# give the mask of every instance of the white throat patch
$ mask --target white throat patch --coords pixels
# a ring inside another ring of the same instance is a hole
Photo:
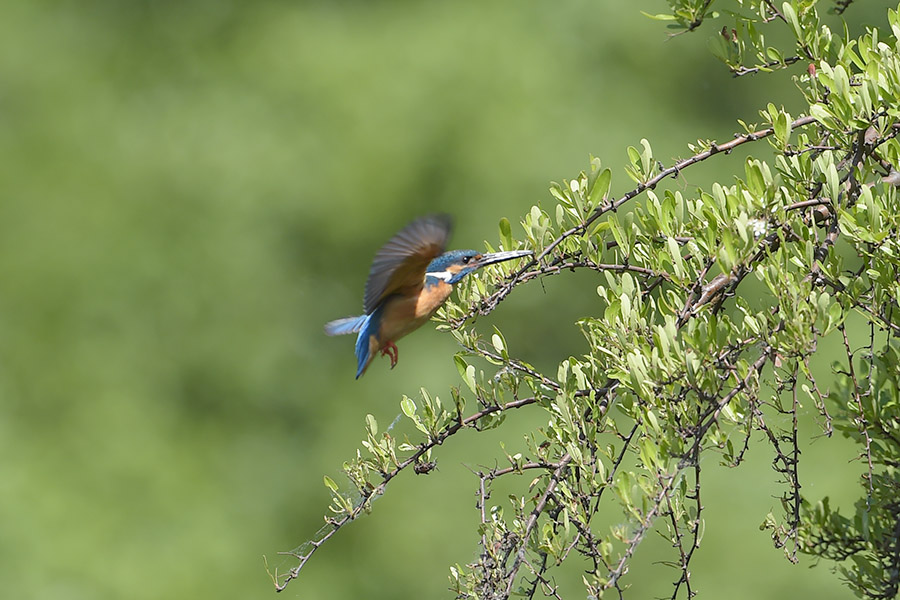
[[[438,272],[432,272],[426,273],[426,277],[433,277],[443,281],[448,282],[453,278],[454,274],[448,271],[442,271]]]

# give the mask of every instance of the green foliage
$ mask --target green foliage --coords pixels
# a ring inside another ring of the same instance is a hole
[[[761,122],[724,143],[698,140],[692,156],[667,167],[656,158],[648,139],[628,149],[623,181],[593,157],[587,171],[550,188],[551,207],[534,206],[521,218],[521,240],[507,219],[499,221],[501,247],[534,249],[535,259],[519,268],[506,262],[460,284],[458,295],[438,313],[439,329],[449,331],[464,350],[454,358],[463,386],[451,389],[449,403],[422,389],[419,399],[403,398],[400,406],[412,430],[401,440],[368,419],[363,449],[343,467],[354,487],[345,493],[326,480],[333,497],[328,531],[307,551],[296,554],[301,565],[275,578],[281,587],[294,577],[323,541],[367,510],[391,480],[407,467],[429,472],[438,447],[461,430],[499,428],[511,409],[541,410],[543,425],[528,433],[518,450],[506,452],[503,465],[477,471],[480,550],[473,563],[451,566],[451,590],[460,597],[558,596],[557,567],[576,560],[588,598],[624,592],[633,554],[653,530],[668,542],[675,597],[695,594],[690,565],[705,532],[701,478],[708,455],[729,466],[740,466],[760,436],[771,449],[777,482],[783,487],[780,506],[762,524],[790,562],[801,552],[834,560],[848,585],[859,597],[895,598],[900,580],[900,508],[896,470],[900,456],[900,305],[900,211],[896,173],[900,156],[900,28],[897,10],[888,12],[891,35],[874,28],[855,39],[822,21],[816,0],[717,3],[718,14],[710,11],[711,2],[670,0],[671,21],[683,31],[695,31],[708,19],[725,24],[712,41],[713,52],[736,76],[783,69],[802,61],[808,66],[793,77],[806,103],[805,116],[795,117],[772,102],[759,112]],[[553,374],[518,358],[499,329],[483,335],[472,317],[489,313],[518,288],[567,270],[593,271],[601,309],[577,321],[589,349],[561,361]],[[836,430],[854,441],[867,468],[854,516],[842,516],[827,500],[801,494],[799,414],[804,403],[813,405],[826,438]],[[665,180],[707,160],[734,171],[700,190],[664,189]],[[813,364],[817,350],[835,339],[846,355],[829,371]],[[502,500],[490,496],[498,480],[512,479],[521,474],[531,483]],[[792,41],[771,46],[762,34],[769,31]],[[750,146],[758,157],[740,158],[735,149]]]

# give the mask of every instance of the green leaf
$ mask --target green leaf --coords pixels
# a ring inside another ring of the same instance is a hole
[[[404,415],[411,419],[413,419],[415,416],[417,408],[414,401],[409,397],[404,395],[401,401],[401,409]]]
[[[464,380],[467,386],[473,393],[477,393],[477,389],[475,379],[475,367],[472,365],[468,365],[465,371]]]
[[[832,201],[837,202],[840,197],[840,179],[836,167],[833,163],[829,163],[825,169],[826,189]]]
[[[592,207],[598,206],[606,197],[609,191],[611,183],[611,170],[608,167],[599,174],[592,187],[589,194],[589,201]]]
[[[758,320],[753,316],[747,313],[744,318],[744,324],[750,331],[756,335],[760,335],[760,326]]]
[[[627,244],[626,234],[615,213],[611,213],[608,217],[609,229],[619,248],[620,248],[627,253],[630,249]]]
[[[640,445],[640,455],[641,461],[647,469],[652,470],[656,468],[658,455],[655,443],[649,439],[643,439]]]
[[[782,6],[782,13],[792,29],[797,40],[803,40],[803,34],[796,11],[790,2],[784,2]]]
[[[499,220],[499,227],[501,242],[504,250],[512,250],[514,247],[511,231],[511,223],[505,216]]]
[[[673,21],[677,20],[676,17],[671,14],[666,13],[656,14],[651,14],[644,11],[640,11],[642,15],[651,19],[661,21]]]
[[[825,105],[818,103],[810,105],[810,116],[814,117],[814,118],[827,128],[834,130],[840,129],[837,124],[834,114]]]
[[[673,260],[673,264],[675,271],[675,275],[680,278],[684,277],[684,266],[680,248],[677,241],[670,236],[667,240],[667,244],[669,252]]]
[[[649,178],[653,170],[652,157],[652,150],[649,141],[642,137],[641,142],[644,151],[641,154],[641,160],[642,172],[646,178]]]
[[[338,486],[329,476],[325,475],[324,478],[324,483],[327,488],[336,493],[338,490]]]
[[[828,316],[826,329],[825,333],[828,333],[842,321],[842,316],[843,314],[841,305],[837,302],[833,302],[828,310]]]
[[[640,169],[641,159],[641,154],[636,148],[632,146],[628,146],[626,151],[630,162],[636,169]]]
[[[454,362],[458,370],[460,377],[464,379],[466,371],[468,364],[465,360],[461,353],[457,353],[459,354],[454,355]]]
[[[505,359],[509,357],[508,356],[506,342],[499,329],[495,327],[494,328],[495,333],[492,336],[492,344],[497,352]]]
[[[501,353],[505,350],[503,342],[501,338],[496,334],[492,334],[492,344],[497,352]]]

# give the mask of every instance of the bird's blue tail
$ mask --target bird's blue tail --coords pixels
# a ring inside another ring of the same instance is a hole
[[[357,380],[364,373],[372,359],[371,351],[370,338],[375,337],[377,340],[381,321],[381,317],[384,307],[383,305],[379,307],[370,315],[365,316],[363,323],[359,327],[360,331],[355,346],[355,351],[358,361],[358,369],[356,375]]]
[[[373,336],[377,339],[383,310],[383,306],[377,309],[370,315],[364,315],[339,319],[325,324],[325,333],[331,336],[358,333],[358,337],[355,346],[355,351],[358,361],[357,379],[364,373],[372,359],[370,341]]]
[[[380,309],[373,314],[339,319],[325,324],[325,334],[332,336],[359,333],[354,350],[358,360],[357,379],[362,375],[371,361],[370,350],[370,336],[377,336],[380,317]]]
[[[355,351],[358,361],[358,369],[356,375],[356,380],[364,373],[370,361],[370,338],[369,331],[372,321],[369,319],[364,325],[358,336],[355,347]]]
[[[368,318],[367,314],[356,317],[350,317],[336,320],[330,322],[325,325],[325,334],[332,336],[356,333],[362,330]]]

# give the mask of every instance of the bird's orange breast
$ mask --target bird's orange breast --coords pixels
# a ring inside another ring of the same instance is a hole
[[[438,282],[424,287],[418,297],[416,304],[416,317],[419,318],[429,319],[447,299],[452,292],[453,286],[443,280]]]
[[[411,296],[396,296],[388,300],[385,306],[379,333],[380,341],[383,346],[389,341],[395,341],[413,331],[428,321],[431,317],[450,295],[452,291],[452,285],[442,281],[437,283],[423,287],[419,293]]]

